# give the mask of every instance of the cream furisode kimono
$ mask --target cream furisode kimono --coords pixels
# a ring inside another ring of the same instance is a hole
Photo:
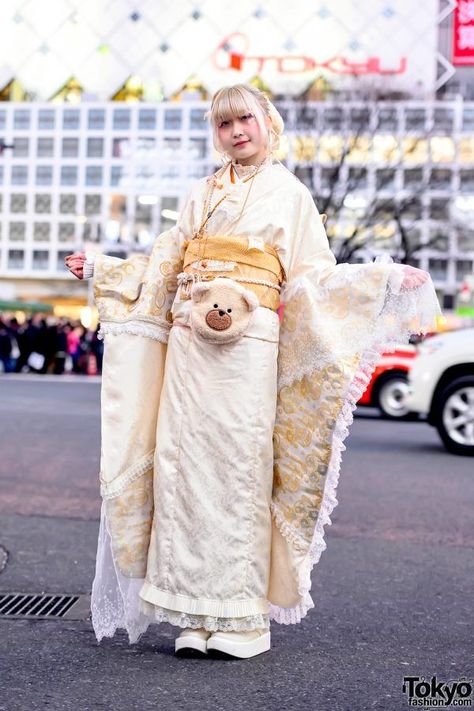
[[[413,333],[433,329],[439,308],[431,279],[415,290],[404,290],[401,265],[379,262],[361,265],[335,264],[320,215],[307,188],[283,166],[268,160],[253,181],[243,182],[251,167],[238,166],[241,178],[231,185],[227,169],[220,189],[230,193],[205,226],[210,244],[238,245],[243,262],[254,263],[266,249],[280,261],[284,314],[281,326],[275,308],[275,290],[251,286],[261,299],[242,338],[232,343],[217,344],[200,341],[190,326],[191,298],[176,282],[184,268],[204,277],[242,275],[236,250],[226,259],[209,248],[204,260],[189,258],[200,223],[208,181],[200,180],[190,192],[175,228],[159,235],[150,256],[135,256],[125,260],[97,255],[94,271],[94,288],[105,344],[102,384],[101,519],[91,606],[94,629],[98,640],[122,626],[134,643],[151,622],[166,621],[181,627],[204,627],[209,630],[244,630],[268,626],[271,619],[284,624],[297,623],[312,606],[310,572],[325,548],[324,528],[335,505],[341,455],[353,412],[380,355]]]

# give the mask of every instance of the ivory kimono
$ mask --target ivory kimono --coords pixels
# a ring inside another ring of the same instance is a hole
[[[244,630],[268,626],[271,619],[284,624],[299,622],[312,606],[310,572],[325,547],[324,530],[334,506],[343,443],[356,405],[380,354],[414,333],[433,329],[439,308],[431,280],[411,292],[402,288],[402,266],[392,263],[336,266],[322,222],[309,191],[284,166],[267,161],[253,181],[243,182],[253,167],[239,166],[240,178],[233,185],[226,170],[213,198],[230,193],[205,226],[209,242],[200,260],[193,239],[200,224],[208,181],[200,180],[189,195],[175,228],[159,235],[150,256],[136,256],[126,260],[97,255],[94,270],[94,291],[105,343],[102,395],[101,492],[103,499],[95,578],[92,593],[92,620],[98,640],[123,626],[133,643],[151,622],[167,621],[182,627],[204,627],[209,630]],[[183,270],[208,277],[246,275],[245,268],[255,268],[263,252],[272,260],[280,279],[285,310],[281,327],[277,313],[278,286],[255,286],[260,302],[243,337],[233,343],[217,344],[199,341],[190,326],[191,298],[182,284]]]

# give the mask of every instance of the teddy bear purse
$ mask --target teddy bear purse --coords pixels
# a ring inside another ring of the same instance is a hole
[[[209,281],[199,281],[194,284],[191,290],[191,327],[194,333],[203,340],[216,344],[224,344],[236,341],[243,336],[249,324],[252,314],[259,305],[258,297],[251,291],[242,287],[230,278],[219,277]]]

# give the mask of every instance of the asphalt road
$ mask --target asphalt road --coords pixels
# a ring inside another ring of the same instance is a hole
[[[445,681],[474,677],[474,632],[472,605],[474,582],[474,460],[446,454],[434,430],[422,422],[386,423],[366,409],[357,416],[347,440],[332,526],[326,528],[327,549],[313,572],[313,598],[316,606],[298,626],[272,625],[272,651],[250,660],[181,659],[174,656],[173,640],[178,630],[170,625],[151,626],[136,646],[129,646],[124,632],[97,645],[89,620],[0,620],[0,711],[79,709],[147,710],[192,709],[356,711],[368,709],[398,710],[410,708],[401,687],[405,675]],[[0,591],[89,593],[93,577],[99,509],[98,481],[100,384],[96,379],[38,378],[34,376],[2,376],[0,384]]]

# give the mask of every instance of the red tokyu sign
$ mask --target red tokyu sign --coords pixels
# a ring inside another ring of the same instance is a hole
[[[407,68],[407,58],[403,56],[399,61],[398,66],[390,67],[383,66],[380,57],[372,56],[363,61],[352,61],[342,56],[336,55],[321,61],[305,55],[298,56],[294,55],[248,55],[249,41],[243,33],[233,33],[224,39],[214,52],[213,61],[216,68],[222,70],[234,69],[238,71],[251,69],[259,73],[266,67],[280,73],[293,74],[311,71],[317,68],[324,69],[337,74],[356,75],[378,74],[383,75],[393,75],[405,73]]]

